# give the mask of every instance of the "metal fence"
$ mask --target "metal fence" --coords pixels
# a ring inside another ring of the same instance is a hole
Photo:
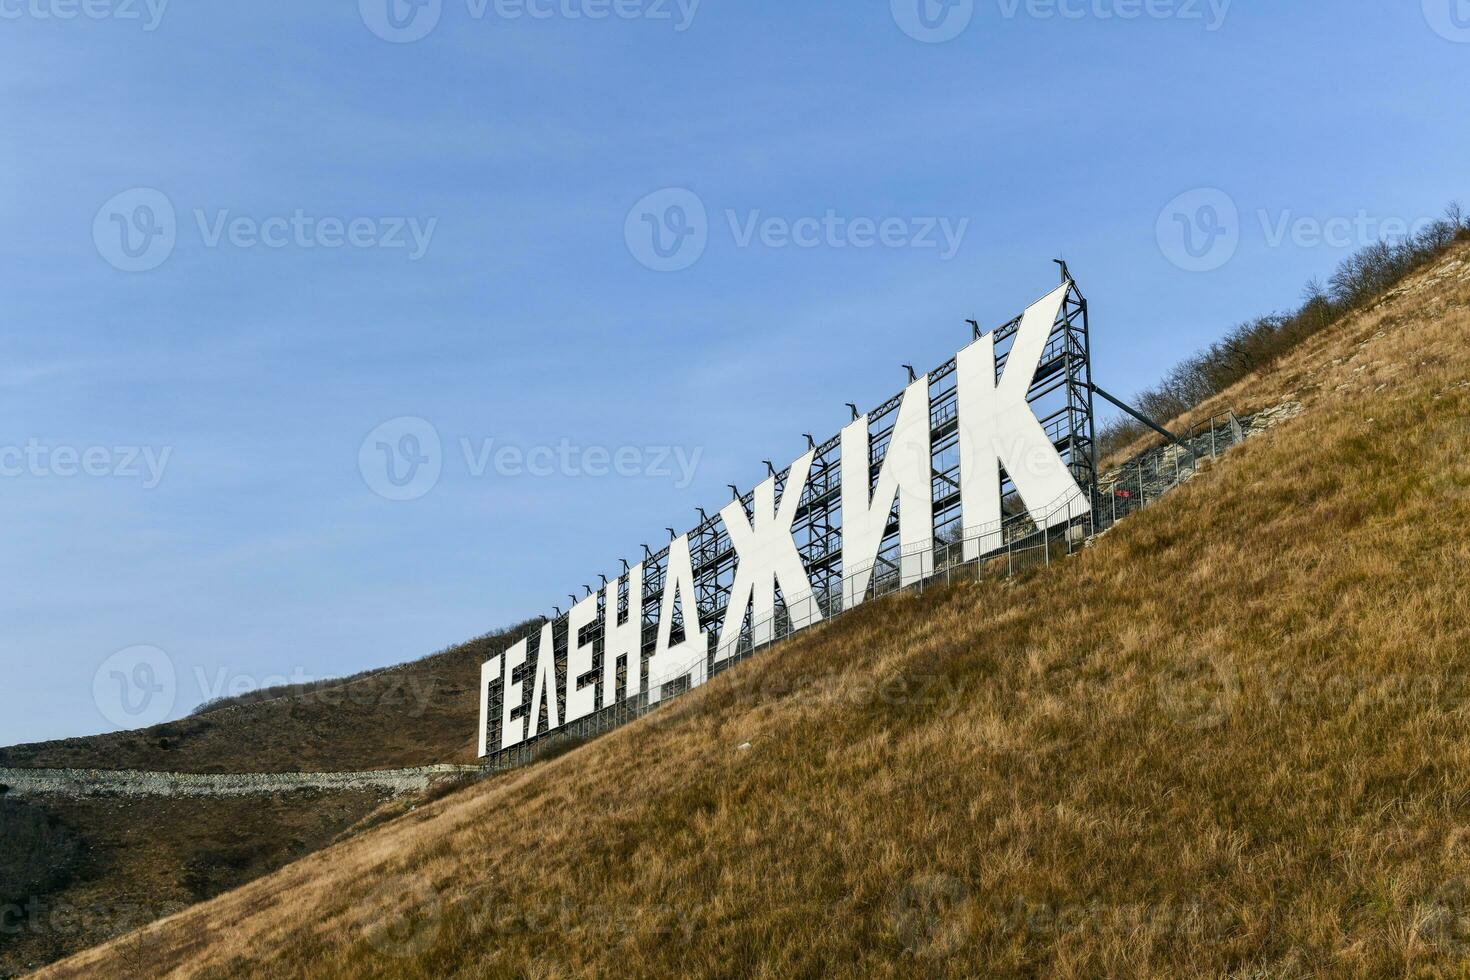
[[[642,717],[745,660],[793,637],[799,630],[792,624],[829,621],[862,604],[846,601],[849,583],[872,575],[862,602],[906,591],[916,592],[961,581],[1010,576],[1069,556],[1131,514],[1149,506],[1196,473],[1202,463],[1213,460],[1247,437],[1248,421],[1226,412],[1194,426],[1175,444],[1170,443],[1142,453],[1118,467],[1100,475],[1095,488],[1080,488],[1045,508],[1039,522],[1026,513],[1014,514],[993,525],[966,529],[963,535],[942,536],[934,545],[932,565],[922,577],[903,572],[914,567],[902,554],[845,574],[841,585],[781,601],[773,619],[746,624],[738,641],[720,648],[712,642],[706,654],[670,672],[647,677],[640,693],[523,744],[490,753],[484,762],[484,771],[497,772],[542,759]]]

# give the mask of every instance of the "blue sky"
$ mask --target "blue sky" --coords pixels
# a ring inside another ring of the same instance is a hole
[[[1302,284],[1384,229],[1434,216],[1466,187],[1470,12],[1463,0],[1245,2],[1098,0],[952,0],[916,18],[916,0],[827,3],[629,0],[445,0],[416,11],[400,0],[397,34],[381,0],[232,4],[130,0],[81,0],[0,0],[0,225],[0,508],[0,744],[99,732],[125,723],[105,694],[113,667],[172,672],[160,715],[178,716],[210,693],[291,677],[325,677],[401,661],[540,612],[711,508],[802,450],[801,432],[834,435],[851,400],[867,408],[902,388],[901,362],[932,368],[967,341],[966,316],[1002,323],[1056,282],[1052,258],[1063,254],[1092,303],[1097,380],[1131,393],[1239,319],[1295,303]],[[679,225],[669,203],[697,201],[707,219],[668,272],[637,237],[644,202],[668,235]],[[426,459],[424,431],[439,438],[438,478],[398,488],[369,475],[378,443]],[[487,442],[540,453],[536,466],[474,465]],[[622,451],[623,475],[605,474],[590,446]],[[1175,213],[1211,248],[1190,259]],[[1312,230],[1336,218],[1347,234],[1319,244]],[[660,446],[678,450],[694,472],[659,464]],[[784,239],[827,223],[807,248]]]

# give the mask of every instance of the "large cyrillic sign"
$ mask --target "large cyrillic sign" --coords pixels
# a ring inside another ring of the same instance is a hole
[[[980,337],[946,366],[943,380],[919,375],[884,410],[881,422],[859,413],[823,451],[815,446],[690,534],[675,537],[665,552],[630,567],[557,620],[483,665],[480,686],[480,756],[514,748],[631,700],[656,704],[670,685],[698,686],[740,652],[812,625],[870,598],[878,576],[901,588],[935,574],[937,547],[946,547],[945,561],[973,561],[1001,548],[1004,522],[1019,515],[1039,528],[1065,524],[1089,512],[1091,495],[1078,485],[1074,444],[1070,462],[1058,447],[1077,430],[1045,429],[1032,404],[1041,378],[1075,369],[1066,306],[1080,298],[1068,281],[1030,307],[1006,332],[1007,351],[1000,353],[994,332]],[[937,532],[937,501],[951,514]],[[935,463],[940,456],[955,460],[947,469]]]

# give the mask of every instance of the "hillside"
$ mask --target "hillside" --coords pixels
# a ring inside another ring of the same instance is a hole
[[[103,793],[15,797],[4,769],[70,768],[178,773],[334,773],[475,761],[476,682],[481,661],[517,639],[524,624],[402,666],[297,691],[262,692],[191,717],[145,730],[0,749],[0,940],[0,977],[51,962],[241,885],[412,805],[412,800],[366,790],[302,790],[235,797],[120,797]]]
[[[520,624],[411,663],[263,700],[246,700],[143,730],[0,748],[0,768],[75,768],[143,770],[194,773],[331,772],[404,768],[442,763],[476,762],[475,727],[478,709],[476,689],[481,662],[515,642],[531,625]]]
[[[60,963],[43,976],[483,977],[528,975],[913,976],[1458,975],[1470,949],[1470,683],[1470,466],[1470,249],[1463,248],[1221,396],[1241,409],[1298,400],[1306,412],[1255,440],[1072,560],[1031,574],[874,603],[758,658],[643,720],[552,761],[465,790],[112,944]]]

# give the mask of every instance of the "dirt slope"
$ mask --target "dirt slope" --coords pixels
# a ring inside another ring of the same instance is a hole
[[[531,975],[928,976],[1458,975],[1470,952],[1470,475],[1470,251],[1462,249],[1370,310],[1324,334],[1229,399],[1305,403],[1305,414],[1254,441],[1071,561],[1028,577],[875,603],[715,681],[642,722],[522,773],[464,791],[120,941],[57,965],[44,976],[494,977]]]

